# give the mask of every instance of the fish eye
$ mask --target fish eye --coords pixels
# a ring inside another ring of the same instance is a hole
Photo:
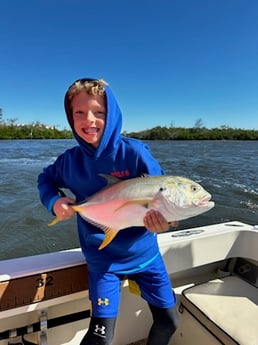
[[[159,191],[161,192],[166,190],[166,188],[162,187],[160,187]]]
[[[197,192],[199,188],[197,187],[199,186],[193,185],[191,187],[192,192]]]

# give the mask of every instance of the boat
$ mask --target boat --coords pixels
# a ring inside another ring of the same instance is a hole
[[[180,320],[178,329],[172,339],[171,345],[212,345],[223,344],[258,345],[258,295],[257,291],[258,279],[258,227],[236,221],[228,222],[163,233],[158,235],[159,246],[167,267],[177,299],[177,306]],[[79,247],[75,249],[0,261],[0,345],[20,344],[63,345],[78,345],[87,330],[90,316],[88,294],[87,265]],[[140,297],[130,292],[128,281],[125,279],[122,284],[120,308],[113,345],[144,344],[152,321],[146,302]]]

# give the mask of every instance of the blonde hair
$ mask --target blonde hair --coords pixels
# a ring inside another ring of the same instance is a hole
[[[95,80],[90,80],[84,79],[76,81],[69,89],[68,92],[68,99],[71,101],[74,95],[75,95],[83,91],[85,91],[90,95],[96,96],[97,95],[104,97],[105,97],[105,90],[104,85],[108,85],[108,84],[105,80],[101,79]]]

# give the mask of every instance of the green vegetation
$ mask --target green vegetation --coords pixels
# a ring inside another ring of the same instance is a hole
[[[38,123],[27,124],[21,125],[10,122],[0,122],[0,139],[69,139],[73,138],[72,131],[64,129],[59,131],[55,126],[51,127],[37,122]]]
[[[164,127],[158,126],[153,128],[138,132],[128,133],[124,133],[124,135],[138,139],[145,140],[258,140],[258,130],[254,130],[234,129],[229,127],[223,126],[219,128],[208,129],[205,127],[195,127],[191,128],[173,127]]]
[[[169,126],[171,127],[163,127],[159,126],[142,131],[129,133],[125,132],[123,134],[128,137],[131,137],[143,140],[258,140],[258,130],[252,129],[248,130],[231,128],[227,126],[223,126],[216,128],[209,129],[203,126],[202,119],[197,119],[194,127],[188,128]],[[74,137],[71,131],[66,129],[60,130],[53,126],[48,126],[38,122],[30,124],[17,124],[17,119],[9,119],[5,121],[3,119],[2,109],[0,107],[0,139],[70,139]]]
[[[6,124],[0,123],[0,139],[69,139],[73,138],[72,132],[66,129],[60,130],[54,127],[50,127],[39,123],[22,125]]]
[[[0,108],[0,139],[69,139],[73,137],[71,130],[64,129],[62,130],[57,129],[56,126],[48,126],[39,122],[28,124],[18,124],[16,118],[6,119],[8,120],[3,120],[3,110],[4,109]]]

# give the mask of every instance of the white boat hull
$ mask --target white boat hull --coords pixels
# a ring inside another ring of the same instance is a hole
[[[87,329],[89,320],[89,309],[87,283],[87,270],[82,253],[79,249],[9,260],[0,262],[0,345],[14,344],[21,341],[21,333],[25,334],[25,339],[37,344],[60,345],[78,345]],[[238,222],[230,222],[158,235],[160,249],[164,259],[176,293],[179,307],[180,305],[182,292],[188,287],[232,274],[237,257],[247,259],[257,268],[258,256],[258,228]],[[134,295],[129,292],[127,279],[122,286],[120,310],[113,345],[126,345],[146,338],[152,321],[150,313],[146,304],[139,296]],[[196,326],[197,321],[193,319],[192,315],[186,310],[180,317],[180,326],[171,344],[175,345],[216,344],[221,344],[211,332]],[[258,282],[250,282],[254,286]],[[245,345],[258,345],[253,343]]]

